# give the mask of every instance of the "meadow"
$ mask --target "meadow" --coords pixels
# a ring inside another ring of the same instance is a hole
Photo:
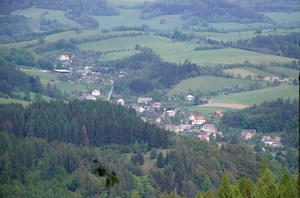
[[[268,69],[266,70],[271,71],[281,73],[289,77],[296,78],[296,80],[299,76],[299,71],[297,70],[291,69],[289,68],[277,67],[270,66],[266,68]]]
[[[298,33],[300,32],[300,28],[294,28],[290,29],[275,29],[277,30],[271,29],[263,29],[261,34],[255,34],[255,31],[250,31],[230,32],[226,33],[214,32],[199,32],[195,33],[196,35],[212,39],[214,40],[228,42],[232,41],[232,42],[236,41],[240,39],[250,39],[256,36],[261,35],[259,36],[278,35],[285,35],[293,33]]]
[[[211,98],[212,102],[232,103],[236,103],[248,105],[259,104],[263,102],[264,101],[270,101],[278,99],[276,98],[293,99],[299,99],[299,86],[291,85],[280,85],[282,86],[275,87],[259,90],[244,92],[232,94],[224,96],[218,96]]]
[[[158,54],[159,54],[164,61],[180,63],[186,61],[184,60],[189,60],[194,63],[205,66],[216,66],[222,64],[244,63],[245,61],[249,61],[255,64],[277,62],[290,62],[295,59],[272,55],[268,55],[250,51],[240,49],[232,48],[228,48],[212,50],[201,50],[197,51],[193,49],[199,45],[194,43],[188,42],[175,42],[168,38],[159,36],[151,35],[141,35],[143,36],[125,37],[115,38],[93,42],[89,42],[78,45],[81,50],[92,50],[106,52],[114,50],[134,50],[135,45],[138,44],[142,47],[147,47],[151,48]]]
[[[187,79],[182,81],[179,83],[173,88],[168,92],[168,96],[173,96],[177,94],[189,94],[189,92],[199,91],[207,93],[207,92],[212,91],[218,91],[225,88],[229,88],[234,87],[238,85],[240,85],[244,87],[249,87],[250,84],[257,82],[252,80],[245,79],[227,78],[211,76],[199,76],[201,77],[196,77]]]
[[[298,25],[299,27],[300,21],[300,13],[299,11],[297,12],[263,12],[261,13],[270,18],[278,24],[291,25]]]
[[[239,68],[228,69],[222,70],[226,73],[228,73],[236,77],[239,75],[243,78],[244,78],[249,75],[253,77],[259,75],[267,77],[277,77],[277,75],[266,72],[252,67],[243,67]]]

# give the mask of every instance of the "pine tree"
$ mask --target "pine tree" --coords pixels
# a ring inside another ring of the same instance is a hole
[[[226,175],[228,174],[225,174],[222,179],[221,183],[218,190],[218,197],[221,198],[232,198],[234,197],[233,194],[234,193],[228,176]]]
[[[165,165],[165,160],[163,155],[161,152],[158,154],[156,166],[159,168],[163,168]]]

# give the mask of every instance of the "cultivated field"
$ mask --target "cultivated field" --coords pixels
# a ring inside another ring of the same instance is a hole
[[[195,33],[196,35],[201,36],[215,40],[227,42],[228,41],[232,41],[232,42],[236,41],[240,39],[250,39],[256,36],[261,35],[259,36],[278,35],[285,35],[293,33],[298,33],[300,32],[300,28],[295,28],[291,29],[276,29],[274,32],[274,29],[265,29],[261,31],[263,32],[259,34],[255,34],[254,35],[255,31],[249,31],[231,32],[227,33],[209,32],[201,32]]]
[[[201,65],[216,66],[219,64],[224,64],[243,63],[247,60],[255,64],[277,62],[290,62],[295,59],[271,55],[268,55],[250,51],[240,49],[230,48],[221,49],[213,50],[202,50],[196,51],[194,50],[199,44],[184,42],[174,42],[170,39],[164,37],[152,35],[144,35],[142,36],[127,37],[115,38],[94,42],[89,42],[78,45],[81,50],[92,50],[105,52],[115,50],[133,50],[136,44],[138,44],[142,47],[147,47],[152,48],[155,52],[159,54],[163,60],[170,62],[176,62],[178,63],[183,62],[187,59],[194,63]]]
[[[234,87],[238,85],[240,85],[244,87],[248,87],[251,84],[256,82],[256,81],[245,79],[227,78],[211,76],[199,76],[201,77],[196,77],[187,79],[182,81],[169,91],[167,95],[172,96],[176,94],[189,94],[189,92],[198,91],[204,92],[215,91],[221,90],[221,89]]]
[[[259,104],[263,102],[264,101],[270,101],[275,100],[278,98],[284,98],[299,99],[299,86],[289,85],[282,85],[282,86],[265,89],[253,91],[245,92],[238,93],[225,96],[217,96],[213,98],[212,97],[212,102],[217,103],[232,103],[248,105]]]
[[[273,71],[276,72],[281,73],[290,77],[295,78],[297,79],[299,76],[299,71],[297,70],[287,68],[279,67],[272,67],[271,66],[267,67],[268,72],[269,71]]]
[[[239,68],[228,69],[222,70],[226,73],[228,73],[235,76],[236,78],[239,74],[242,78],[244,78],[249,75],[253,77],[259,75],[267,77],[276,77],[278,76],[261,70],[255,69],[257,68],[247,67],[243,67]]]

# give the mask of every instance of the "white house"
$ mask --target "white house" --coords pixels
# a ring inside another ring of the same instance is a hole
[[[117,102],[117,104],[121,104],[123,106],[125,103],[126,102],[122,99],[118,99]]]
[[[92,91],[92,95],[96,97],[100,96],[101,94],[100,90],[95,89],[95,90]]]
[[[88,95],[87,97],[86,95],[86,100],[94,100],[94,102],[97,98],[96,97],[92,95]]]
[[[195,96],[189,95],[187,97],[186,95],[186,100],[190,102],[193,101],[194,101],[195,98],[193,97]]]
[[[176,111],[172,110],[167,110],[166,113],[169,117],[174,117],[176,113]]]
[[[147,98],[144,97],[142,98],[138,98],[137,103],[139,104],[143,104],[147,105],[149,101],[150,103],[152,100],[152,98],[150,97],[145,97]]]
[[[201,131],[212,133],[216,133],[216,129],[215,125],[211,124],[205,124],[201,127]]]
[[[61,55],[58,59],[58,60],[63,61],[69,61],[70,60],[69,55],[65,54]]]
[[[206,122],[206,121],[203,116],[195,115],[197,114],[193,114],[189,116],[189,120],[192,125],[200,125]]]

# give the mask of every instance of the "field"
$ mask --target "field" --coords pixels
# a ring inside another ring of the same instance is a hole
[[[231,110],[237,110],[233,108],[220,107],[212,106],[213,107],[207,106],[198,105],[198,106],[185,107],[185,109],[186,109],[190,112],[199,112],[200,115],[207,115],[213,113],[217,110],[229,111],[229,110],[233,111]]]
[[[182,42],[174,42],[170,39],[164,37],[151,35],[145,35],[141,36],[115,38],[93,42],[89,42],[78,45],[81,50],[92,50],[105,52],[113,50],[134,50],[135,45],[138,44],[142,47],[147,47],[152,48],[155,52],[159,54],[164,61],[172,62],[176,62],[178,63],[183,62],[187,59],[194,63],[201,65],[215,66],[219,64],[224,64],[243,63],[247,60],[255,64],[277,62],[290,62],[295,59],[271,55],[268,55],[250,51],[232,48],[219,49],[215,50],[204,50],[196,51],[194,50],[198,45],[194,43]]]
[[[212,102],[219,103],[235,103],[248,105],[259,104],[263,102],[263,101],[267,101],[276,100],[277,97],[288,99],[286,98],[296,99],[294,98],[299,99],[299,86],[289,85],[282,85],[282,86],[265,89],[253,91],[238,93],[225,96],[219,96],[212,98]]]
[[[45,72],[41,70],[35,68],[23,67],[18,68],[23,72],[27,74],[32,76],[36,76],[40,77],[41,81],[43,84],[47,84],[48,82],[52,82],[56,81],[57,76],[55,76],[55,75],[48,72]]]
[[[196,77],[185,80],[182,81],[169,91],[168,96],[172,96],[176,94],[181,94],[181,93],[185,94],[189,94],[190,91],[196,91],[198,90],[202,92],[217,91],[225,88],[234,87],[237,85],[242,85],[243,87],[247,87],[251,84],[256,82],[256,81],[244,79],[227,78],[210,76],[203,76],[201,77]]]
[[[4,98],[0,97],[0,104],[4,104],[15,103],[23,104],[21,105],[26,106],[30,104],[30,102],[21,100],[8,98]]]
[[[23,15],[28,18],[30,18],[33,20],[32,25],[32,26],[35,31],[39,31],[39,20],[40,16],[44,16],[42,17],[49,20],[57,20],[58,22],[71,27],[75,26],[79,26],[80,27],[81,25],[74,21],[69,19],[66,17],[64,12],[59,10],[40,9],[33,7],[30,8],[19,10],[12,12],[13,15]]]
[[[208,38],[215,40],[221,41],[221,40],[225,42],[230,41],[236,41],[240,39],[250,39],[258,35],[262,36],[275,35],[285,35],[293,33],[298,33],[300,32],[300,28],[295,28],[293,29],[276,29],[276,31],[275,31],[272,29],[264,29],[261,34],[254,34],[255,31],[249,31],[231,32],[227,33],[209,32],[203,32],[195,33],[196,35]]]
[[[243,67],[239,68],[228,69],[222,70],[226,73],[228,73],[235,76],[236,78],[239,74],[242,78],[244,78],[249,75],[253,77],[257,75],[261,75],[267,77],[276,77],[278,76],[267,72],[265,72],[261,70],[255,69],[257,68],[247,67]]]
[[[279,67],[272,67],[271,66],[267,67],[267,70],[270,71],[278,72],[290,77],[295,78],[297,79],[299,76],[299,71],[297,70],[287,68]]]
[[[270,18],[278,24],[293,25],[299,25],[300,23],[300,12],[292,12],[288,13],[284,12],[263,12],[261,13]]]

